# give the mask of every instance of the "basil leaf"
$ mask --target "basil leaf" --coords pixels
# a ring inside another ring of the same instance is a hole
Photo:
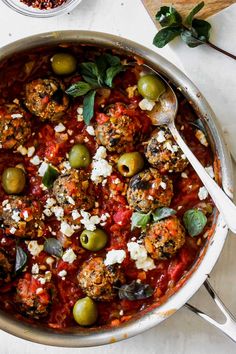
[[[82,76],[84,75],[90,77],[94,79],[97,79],[98,75],[98,69],[96,63],[92,62],[83,62],[85,63],[81,63],[80,66]]]
[[[163,48],[165,45],[171,41],[181,33],[181,27],[177,26],[177,27],[172,26],[174,27],[167,27],[160,30],[156,35],[153,40],[153,44],[159,48]]]
[[[152,213],[154,222],[156,222],[168,217],[172,215],[176,214],[176,211],[173,209],[166,207],[161,207],[163,208],[159,208],[155,210],[156,211]]]
[[[127,299],[131,301],[145,299],[151,297],[154,291],[153,290],[150,285],[146,284],[138,283],[134,280],[129,284],[124,285],[119,288],[118,294],[120,299]]]
[[[106,72],[105,84],[109,87],[112,87],[113,83],[113,80],[115,76],[123,70],[123,66],[119,64],[120,65],[113,66],[107,69]]]
[[[44,251],[50,254],[50,255],[54,255],[61,258],[63,253],[62,245],[61,245],[60,241],[55,238],[49,238],[45,240],[44,245]]]
[[[202,41],[207,42],[205,41],[209,40],[210,34],[209,32],[211,28],[210,22],[209,24],[207,21],[198,19],[194,19],[192,23],[192,28],[197,32],[198,38]]]
[[[204,42],[201,41],[201,39],[199,39],[197,34],[196,32],[193,28],[190,30],[183,30],[181,33],[181,37],[184,42],[190,47],[193,48],[203,44]]]
[[[27,255],[21,247],[17,246],[16,247],[16,253],[15,268],[15,272],[17,272],[23,269],[27,262]]]
[[[183,220],[185,226],[190,236],[194,237],[200,234],[203,230],[207,222],[207,219],[204,213],[201,211],[197,209],[190,209],[184,213]]]
[[[176,9],[171,6],[170,7],[166,6],[162,6],[156,15],[156,19],[160,24],[162,27],[171,26],[175,25],[174,26],[182,24],[182,18],[180,14],[176,11]]]
[[[88,91],[90,91],[92,87],[91,86],[90,84],[82,81],[80,81],[76,83],[71,85],[66,91],[67,94],[74,97],[77,97],[85,95]]]
[[[108,64],[108,65],[112,66],[116,66],[120,64],[120,58],[117,56],[112,55],[108,53],[106,53],[102,55],[102,58],[104,58]]]
[[[143,228],[145,229],[147,224],[149,223],[151,216],[151,214],[149,213],[146,214],[138,212],[134,212],[132,215],[131,220],[131,230],[133,230],[135,228]]]
[[[86,125],[89,125],[90,121],[92,118],[94,114],[94,104],[96,92],[95,90],[91,90],[91,91],[87,93],[84,97],[83,104],[83,115],[84,121]]]
[[[204,5],[204,1],[202,1],[202,2],[196,5],[191,11],[187,17],[185,21],[186,25],[190,26],[191,27],[192,25],[193,17],[203,8],[205,4]]]
[[[50,165],[48,165],[48,167],[42,179],[42,183],[48,188],[52,187],[53,183],[58,176],[59,174],[59,172],[54,168]]]

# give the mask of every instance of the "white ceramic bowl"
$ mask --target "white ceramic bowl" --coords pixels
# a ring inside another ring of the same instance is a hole
[[[52,17],[62,15],[67,13],[73,10],[82,0],[67,0],[61,5],[52,9],[42,10],[28,6],[24,3],[19,0],[2,0],[8,7],[17,12],[23,15],[31,17],[44,18]]]

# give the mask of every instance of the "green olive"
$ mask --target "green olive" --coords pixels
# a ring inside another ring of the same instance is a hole
[[[10,167],[10,168],[5,169],[2,175],[2,184],[4,191],[8,194],[18,194],[22,192],[25,186],[26,180],[25,174],[23,170],[19,168]]]
[[[107,242],[108,238],[107,234],[102,230],[97,228],[94,231],[86,230],[83,231],[80,236],[80,240],[82,247],[90,251],[98,251],[104,248]]]
[[[59,54],[55,54],[51,59],[51,65],[53,70],[55,74],[60,75],[67,75],[71,74],[76,70],[77,64],[76,58],[72,55],[67,53],[57,53]]]
[[[69,160],[71,167],[76,168],[85,168],[90,164],[91,160],[90,152],[89,151],[85,145],[79,144],[75,144],[71,149],[69,153]]]
[[[121,174],[126,177],[131,177],[133,176],[140,171],[141,171],[144,165],[144,160],[142,156],[139,152],[134,152],[130,153],[126,153],[120,156],[120,157],[117,164],[118,169]]]
[[[143,76],[138,80],[138,90],[141,95],[145,98],[155,101],[166,91],[165,85],[162,80],[155,76],[151,74],[148,74]]]
[[[79,325],[84,326],[89,326],[95,323],[97,319],[98,315],[97,307],[95,302],[90,298],[88,297],[84,297],[86,298],[79,299],[75,304],[73,308],[73,315],[74,319]]]

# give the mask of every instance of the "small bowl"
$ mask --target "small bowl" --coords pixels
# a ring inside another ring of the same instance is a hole
[[[21,14],[27,16],[32,17],[43,18],[47,18],[62,15],[67,13],[74,9],[82,0],[66,0],[66,2],[59,6],[51,9],[42,10],[28,6],[24,3],[19,0],[2,0],[8,7]]]

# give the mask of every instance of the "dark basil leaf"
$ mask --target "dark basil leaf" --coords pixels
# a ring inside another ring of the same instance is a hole
[[[96,92],[95,90],[91,90],[91,91],[87,93],[84,97],[83,104],[83,115],[84,121],[86,125],[89,125],[90,121],[92,118],[94,114],[94,104]]]
[[[143,228],[145,229],[147,224],[149,223],[151,216],[151,214],[149,213],[146,214],[138,212],[134,212],[132,215],[131,220],[131,230],[133,230],[135,228]]]
[[[197,209],[190,209],[184,213],[183,220],[185,226],[190,236],[194,237],[200,234],[203,230],[207,222],[207,219],[204,213],[201,211]]]
[[[112,55],[108,53],[104,53],[106,54],[102,55],[102,58],[104,58],[110,67],[111,66],[116,66],[120,64],[120,58],[117,56]]]
[[[60,242],[60,241],[55,238],[49,238],[45,240],[44,245],[44,251],[50,254],[50,255],[54,255],[58,257],[62,257],[63,251],[62,246]]]
[[[90,76],[83,75],[83,79],[92,86],[93,89],[101,87],[101,86],[98,82],[98,78],[94,78],[96,79],[90,77]]]
[[[16,247],[16,253],[15,268],[15,272],[17,272],[23,269],[27,262],[27,255],[21,247],[17,246]]]
[[[78,82],[70,86],[66,91],[67,94],[74,97],[77,97],[85,95],[86,93],[90,91],[92,87],[91,86],[89,83],[81,81]]]
[[[161,207],[163,208],[159,208],[155,210],[156,211],[152,213],[154,222],[156,222],[168,217],[172,215],[176,214],[176,211],[173,209],[166,207]]]
[[[181,31],[181,37],[184,42],[190,47],[193,48],[203,44],[204,42],[199,39],[197,34],[195,30],[193,28],[190,30],[185,30]]]
[[[48,165],[48,167],[42,179],[42,183],[48,188],[52,187],[53,183],[58,176],[59,174],[59,172],[54,168],[50,165]]]
[[[205,4],[204,5],[204,1],[202,1],[202,2],[196,5],[191,11],[187,17],[185,21],[186,25],[190,26],[191,27],[192,25],[193,17],[203,8]]]
[[[97,79],[98,75],[98,69],[96,63],[92,62],[83,62],[85,63],[81,63],[80,66],[82,76],[84,75],[90,77],[94,79]]]
[[[162,27],[169,26],[173,26],[179,25],[182,23],[182,19],[181,15],[177,12],[175,8],[166,6],[162,6],[156,15],[156,19],[160,24]]]
[[[107,69],[106,72],[105,84],[110,87],[112,87],[114,77],[123,70],[123,66],[119,64],[120,65],[113,66]]]
[[[198,19],[194,19],[192,23],[192,27],[197,33],[199,39],[205,42],[208,40],[209,40],[210,34],[209,32],[211,28],[211,24],[206,21]]]
[[[146,284],[139,283],[134,280],[129,284],[124,285],[119,288],[119,290],[118,294],[120,299],[127,299],[131,301],[145,299],[152,296],[153,292],[153,290],[150,285]]]
[[[181,27],[168,27],[160,30],[156,35],[153,40],[153,44],[159,48],[161,48],[171,41],[181,33]]]

